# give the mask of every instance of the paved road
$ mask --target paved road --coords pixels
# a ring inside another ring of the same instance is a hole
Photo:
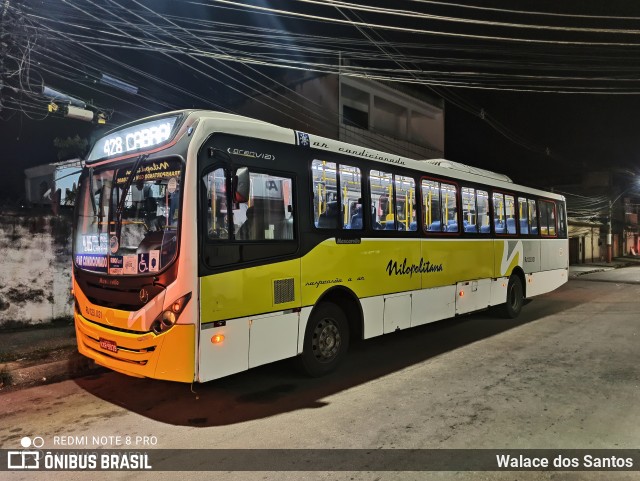
[[[324,379],[301,378],[284,361],[191,389],[186,385],[138,379],[110,373],[0,395],[0,448],[15,449],[23,436],[42,436],[47,449],[64,447],[54,444],[55,436],[156,436],[159,448],[493,448],[640,448],[640,318],[640,287],[637,283],[640,267],[581,276],[554,292],[531,301],[517,321],[498,319],[489,312],[447,321],[356,344],[342,370]],[[180,475],[181,479],[268,480],[473,479],[538,480],[639,479],[636,473],[555,473],[551,472],[471,473],[343,472],[321,473],[190,473]],[[148,473],[0,473],[0,479],[132,479],[176,479],[176,474]]]

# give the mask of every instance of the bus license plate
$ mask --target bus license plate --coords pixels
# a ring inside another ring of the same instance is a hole
[[[117,349],[117,344],[113,341],[102,338],[101,339],[100,337],[99,342],[101,348],[109,351],[115,353],[117,353],[118,347]]]

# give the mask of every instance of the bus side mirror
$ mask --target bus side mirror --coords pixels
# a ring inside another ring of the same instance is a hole
[[[250,188],[250,180],[249,169],[246,167],[242,167],[237,169],[236,173],[233,178],[233,198],[234,202],[238,203],[242,203],[247,202],[249,198]]]

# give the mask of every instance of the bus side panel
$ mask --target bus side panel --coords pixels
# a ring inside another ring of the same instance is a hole
[[[300,307],[300,260],[291,260],[206,276],[200,279],[200,314],[201,324],[199,354],[199,381],[203,382],[246,370],[251,367],[297,355],[299,315],[291,310]]]
[[[527,289],[527,297],[531,297],[553,291],[568,281],[568,269],[557,269],[555,270],[545,271],[537,273],[531,274],[531,280],[528,284]]]
[[[541,270],[544,271],[557,269],[568,268],[568,243],[567,239],[548,239],[541,242]]]
[[[300,284],[300,259],[295,259],[288,261],[271,263],[265,265],[235,270],[207,276],[201,278],[201,324],[206,324],[218,321],[263,314],[301,307]],[[284,297],[279,293],[285,292]]]
[[[420,290],[412,293],[411,327],[437,321],[448,318],[454,317],[456,306],[456,293],[455,285]]]
[[[523,267],[525,274],[535,273],[541,271],[541,260],[540,249],[541,241],[538,239],[523,239],[523,256],[524,258]]]
[[[494,278],[494,256],[492,240],[484,240],[430,239],[422,241],[422,257],[423,261],[422,272],[422,288],[429,288],[445,286],[455,286],[458,281]]]
[[[496,278],[501,277],[509,277],[511,274],[514,268],[518,266],[523,267],[524,259],[524,249],[523,240],[516,238],[511,238],[507,239],[498,239],[494,240],[494,253],[495,257],[494,274],[492,277]]]
[[[261,316],[251,317],[249,333],[249,369],[254,367],[297,355],[299,316],[299,312],[285,312],[281,313],[273,313]]]
[[[383,314],[384,310],[384,300],[382,296],[378,296],[364,299],[361,299],[361,303],[364,319],[364,327],[363,338],[366,339],[377,336],[382,335],[384,328]]]
[[[240,372],[248,369],[249,332],[250,318],[240,318],[224,322],[220,325],[213,323],[201,325],[200,335],[198,381],[203,382]],[[223,336],[222,342],[214,342],[217,336]]]
[[[355,293],[358,298],[365,298],[420,289],[420,273],[411,267],[418,266],[421,260],[419,239],[362,239],[360,244],[337,244],[336,238],[329,238],[318,245],[302,259],[302,304],[306,306],[315,304],[327,289],[337,286],[343,286]]]

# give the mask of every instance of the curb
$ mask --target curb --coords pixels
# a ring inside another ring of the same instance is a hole
[[[105,368],[99,366],[93,361],[81,355],[77,352],[70,352],[61,359],[42,362],[42,360],[19,361],[0,364],[0,393],[7,390],[18,389],[41,385],[103,372]]]
[[[602,268],[598,269],[595,269],[587,271],[580,272],[574,273],[569,276],[569,278],[575,278],[586,275],[599,272],[604,272],[611,269],[616,269],[614,268]]]

